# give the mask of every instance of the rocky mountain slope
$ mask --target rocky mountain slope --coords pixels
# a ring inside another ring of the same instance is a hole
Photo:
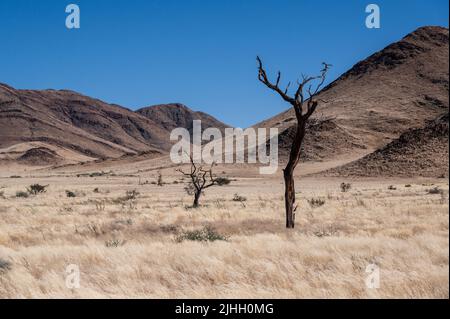
[[[135,112],[120,106],[106,103],[80,94],[72,91],[63,90],[59,91],[53,90],[18,90],[0,83],[0,150],[17,144],[39,142],[58,147],[65,150],[71,150],[94,159],[103,158],[114,158],[151,151],[157,151],[164,153],[169,150],[171,145],[169,138],[171,129],[175,127],[185,127],[190,130],[192,124],[192,118],[202,119],[203,124],[224,127],[225,125],[207,114],[192,111],[185,106],[178,104],[145,108]],[[38,150],[30,154],[41,154]]]
[[[358,160],[327,172],[324,174],[334,176],[366,176],[370,177],[387,176],[396,176],[411,177],[415,176],[432,177],[448,177],[449,153],[449,117],[448,113],[432,121],[423,128],[410,130],[405,133],[384,147]]]

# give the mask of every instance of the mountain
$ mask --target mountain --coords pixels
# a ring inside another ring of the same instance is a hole
[[[397,176],[410,177],[414,176],[433,177],[448,177],[449,153],[449,115],[447,113],[432,121],[423,128],[410,130],[405,133],[384,147],[358,160],[338,168],[332,169],[325,173],[326,175],[343,176],[367,176],[371,177],[382,176]]]
[[[303,149],[302,161],[336,161],[340,163],[351,161],[384,148],[391,142],[396,141],[405,132],[423,128],[431,121],[448,112],[449,76],[449,33],[447,28],[437,27],[422,27],[357,64],[321,91],[318,98],[328,103],[321,103],[309,126]],[[172,128],[183,127],[192,131],[192,119],[202,120],[202,128],[215,127],[223,130],[226,125],[205,113],[196,112],[181,104],[170,104],[147,107],[134,112],[118,105],[106,103],[69,90],[18,90],[0,83],[0,163],[13,161],[32,164],[73,162],[134,156],[144,153],[147,159],[167,153],[171,145],[169,138]],[[293,138],[296,123],[294,111],[290,109],[254,127],[279,127],[279,147],[282,160],[286,158]],[[399,157],[390,157],[393,162]],[[379,163],[374,159],[369,160],[374,163]]]
[[[334,159],[338,156],[345,156],[352,152],[357,153],[366,148],[366,153],[384,146],[408,130],[423,127],[427,122],[448,111],[449,77],[449,32],[447,28],[437,27],[422,27],[357,64],[321,91],[318,97],[328,103],[320,103],[315,115],[315,122],[326,120],[328,132],[324,134],[322,126],[316,126],[308,130],[305,140],[303,160],[314,159]],[[293,110],[288,110],[254,126],[256,127],[278,127],[280,132],[280,155],[287,154],[291,143],[296,122]],[[336,150],[331,153],[330,146]]]
[[[164,104],[147,107],[137,110],[136,113],[154,121],[158,122],[160,126],[169,132],[176,128],[181,127],[188,129],[191,134],[193,130],[193,120],[201,120],[202,130],[213,127],[220,129],[223,134],[225,127],[230,127],[211,116],[205,113],[192,110],[183,104],[174,103],[172,104]]]
[[[27,162],[37,162],[31,157],[38,158],[45,153],[46,157],[53,157],[60,162],[60,153],[69,154],[74,158],[81,154],[83,159],[116,158],[126,155],[138,154],[142,152],[165,153],[170,149],[171,143],[169,139],[171,129],[178,125],[190,129],[191,125],[187,120],[183,121],[183,117],[190,114],[192,118],[200,118],[207,124],[224,128],[224,124],[203,113],[195,112],[184,106],[178,104],[151,107],[135,112],[123,107],[108,103],[67,90],[17,90],[4,84],[0,84],[0,160],[15,159],[22,155],[26,155]],[[26,152],[28,148],[39,148],[27,154],[17,153],[16,149]]]

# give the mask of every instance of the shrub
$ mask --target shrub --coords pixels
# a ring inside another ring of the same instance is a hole
[[[181,242],[185,240],[205,242],[211,241],[210,242],[221,240],[219,241],[228,241],[227,237],[222,235],[217,232],[212,228],[209,226],[205,226],[205,227],[199,230],[187,231],[182,232],[181,234],[176,237],[176,242]]]
[[[13,175],[11,176],[10,177],[10,178],[15,179],[21,178],[21,176],[17,175]]]
[[[21,191],[17,191],[19,192],[16,192],[16,197],[21,198],[27,198],[29,197],[29,193]]]
[[[444,193],[444,191],[438,187],[437,186],[435,187],[427,190],[428,195],[429,194],[438,194],[443,195]]]
[[[119,204],[123,206],[123,208],[127,205],[131,206],[130,207],[130,208],[135,209],[136,207],[134,200],[138,197],[140,193],[135,190],[131,190],[133,191],[127,191],[125,195],[126,196],[121,196],[111,201],[115,204]]]
[[[102,171],[103,172],[93,172],[89,174],[89,177],[100,177],[108,174],[106,173]]]
[[[106,207],[106,205],[105,201],[97,201],[95,202],[96,210],[99,211],[104,211]]]
[[[96,188],[92,191],[95,193],[99,193],[99,188]]]
[[[396,190],[396,187],[392,185],[391,185],[387,188],[390,190]]]
[[[5,260],[1,258],[0,259],[0,274],[3,273],[7,272],[7,271],[11,270],[12,266],[10,262]]]
[[[45,185],[36,184],[32,184],[34,185],[30,185],[27,189],[28,193],[32,195],[36,195],[41,194],[46,192],[46,187],[47,189],[48,185],[44,186]]]
[[[105,242],[105,246],[109,248],[115,248],[121,246],[122,246],[126,243],[125,242],[124,240],[116,239],[112,239]]]
[[[348,192],[351,188],[351,184],[349,183],[342,182],[340,186],[341,191],[344,192]]]
[[[66,190],[66,196],[70,198],[76,197],[76,193],[68,190]]]
[[[357,206],[361,206],[366,207],[366,202],[365,204],[364,200],[360,199],[356,199],[356,204]]]
[[[225,177],[219,177],[215,179],[215,180],[217,184],[217,185],[221,186],[228,185],[231,183],[231,180]]]
[[[4,198],[3,199],[5,198],[4,191],[0,191],[0,198]]]
[[[236,193],[235,193],[233,198],[232,200],[236,202],[243,202],[247,201],[247,198],[243,196],[241,196]]]
[[[411,184],[407,184],[406,183],[405,188],[409,188],[413,186]]]
[[[137,198],[140,194],[140,193],[135,190],[131,190],[133,191],[127,191],[125,196],[124,199],[125,200],[133,200]]]
[[[307,200],[309,204],[312,207],[310,208],[315,208],[323,206],[325,204],[325,200],[321,198],[314,198]]]

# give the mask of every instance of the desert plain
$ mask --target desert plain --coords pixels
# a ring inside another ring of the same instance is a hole
[[[284,228],[283,187],[281,173],[262,177],[254,166],[217,166],[214,171],[232,180],[229,185],[207,189],[197,209],[190,208],[193,198],[184,192],[186,181],[164,158],[125,164],[68,166],[50,170],[11,166],[2,170],[0,181],[0,298],[342,298],[449,298],[448,179],[430,178],[346,178],[315,175],[317,164],[302,164],[297,173],[297,196],[296,229],[290,230]],[[366,271],[370,264],[379,268],[379,288],[368,288],[366,282],[369,275]],[[78,289],[67,285],[68,267],[76,264],[80,273]],[[23,197],[16,195],[35,183],[48,186],[45,193]],[[207,229],[216,240],[189,240],[189,234],[202,233]],[[343,181],[352,187],[344,193],[340,186]],[[161,174],[162,186],[156,184]]]

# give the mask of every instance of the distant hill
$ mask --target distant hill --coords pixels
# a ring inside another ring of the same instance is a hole
[[[194,111],[182,104],[178,103],[169,104],[157,105],[143,108],[136,111],[139,114],[158,123],[163,128],[169,132],[178,127],[183,127],[187,129],[192,133],[193,123],[194,120],[201,120],[202,130],[212,127],[220,129],[223,133],[226,127],[230,127],[211,116],[205,113]]]
[[[408,168],[401,157],[392,155],[395,147],[406,147],[405,139],[412,138],[414,134],[429,136],[425,131],[414,131],[418,129],[428,130],[427,125],[444,114],[448,114],[449,100],[449,32],[447,28],[437,27],[422,27],[358,63],[319,93],[319,98],[328,103],[321,103],[309,126],[303,147],[302,161],[336,161],[342,164],[342,157],[347,162],[368,154],[363,165],[391,165],[405,172]],[[227,126],[210,115],[192,110],[186,106],[177,103],[145,107],[135,112],[121,106],[107,103],[69,90],[18,90],[0,83],[0,163],[13,162],[33,165],[77,163],[90,160],[151,158],[166,154],[172,145],[169,139],[171,130],[181,126],[192,132],[192,120],[202,120],[202,128],[216,127],[222,130]],[[279,152],[282,160],[286,158],[293,138],[296,122],[293,110],[288,110],[253,127],[279,127]],[[431,144],[416,141],[407,147],[409,161],[420,160],[409,168],[411,172],[425,165],[420,158],[425,152],[435,146],[439,156],[434,157],[434,164],[428,169],[423,167],[423,174],[440,174],[439,163],[446,163],[444,156],[446,149],[434,138]],[[362,161],[352,168],[363,174]],[[351,174],[346,167],[332,173]],[[382,169],[387,174],[394,174],[386,169]],[[389,152],[384,148],[390,145]]]
[[[154,152],[165,153],[170,149],[171,143],[169,139],[171,130],[176,127],[192,128],[192,119],[201,119],[205,127],[212,126],[223,128],[225,125],[207,114],[195,112],[180,104],[162,105],[147,108],[134,112],[126,108],[88,97],[72,91],[62,90],[17,90],[4,84],[0,84],[0,152],[15,145],[22,144],[21,149],[36,142],[45,143],[39,147],[53,146],[48,148],[53,152],[57,146],[62,151],[58,153],[72,154],[76,152],[92,159],[113,158],[145,152]],[[42,154],[43,148],[31,152],[31,154]],[[19,158],[15,155],[11,157],[4,154],[4,158]],[[44,151],[47,155],[51,153]],[[64,152],[69,150],[74,152]]]

